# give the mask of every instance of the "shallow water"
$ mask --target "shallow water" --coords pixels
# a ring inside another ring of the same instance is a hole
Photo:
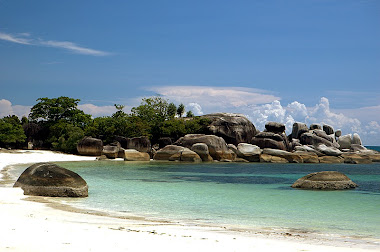
[[[251,163],[207,163],[195,164],[171,162],[148,162],[144,163],[116,161],[100,161],[96,162],[64,162],[59,165],[79,173],[89,184],[89,198],[71,199],[65,201],[75,206],[124,213],[158,219],[205,224],[228,225],[241,228],[262,228],[295,230],[299,232],[311,232],[376,238],[380,238],[380,163],[365,165],[333,164],[273,164]],[[314,191],[294,189],[290,187],[295,180],[309,173],[326,170],[336,170],[344,173],[361,187],[353,190],[337,191]],[[25,167],[12,171],[20,174]]]

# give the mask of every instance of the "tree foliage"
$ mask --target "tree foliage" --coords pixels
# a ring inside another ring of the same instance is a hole
[[[55,123],[59,121],[64,120],[69,123],[73,124],[74,126],[78,126],[83,128],[91,121],[91,116],[86,114],[81,110],[77,108],[79,99],[75,99],[67,97],[62,96],[57,98],[37,98],[38,103],[32,107],[29,118],[34,121],[44,121],[50,123]]]
[[[49,138],[48,140],[51,144],[54,150],[62,151],[68,153],[76,153],[77,149],[76,148],[78,143],[84,136],[84,131],[79,127],[65,121],[65,120],[61,120],[53,125],[49,128]]]
[[[173,103],[169,103],[167,110],[168,119],[173,119],[175,117],[177,109],[176,105]]]
[[[168,113],[168,101],[165,99],[161,97],[152,97],[148,98],[143,98],[141,104],[137,107],[133,107],[131,110],[133,116],[136,116],[149,123],[157,123],[162,122],[169,118]]]
[[[62,96],[57,98],[41,98],[37,99],[37,103],[33,106],[29,115],[29,120],[24,116],[21,122],[17,116],[10,116],[0,119],[0,145],[5,145],[21,143],[25,143],[25,140],[33,141],[35,147],[52,149],[72,153],[76,153],[76,146],[79,140],[86,136],[90,136],[102,139],[105,144],[113,142],[117,136],[128,137],[133,137],[148,136],[154,145],[160,137],[171,137],[174,141],[188,133],[205,133],[209,123],[208,119],[197,117],[190,111],[186,114],[187,118],[181,118],[185,112],[185,106],[181,103],[177,108],[174,103],[170,103],[165,99],[161,97],[157,97],[143,98],[140,105],[132,109],[130,114],[124,112],[125,105],[115,104],[116,112],[110,116],[98,117],[93,119],[77,107],[80,100]],[[174,117],[178,114],[180,118]]]
[[[181,103],[178,107],[177,110],[177,115],[180,117],[182,117],[185,112],[185,108],[184,104]]]
[[[0,120],[0,145],[4,146],[8,146],[10,144],[15,144],[24,142],[27,139],[20,121],[17,116],[13,115],[14,116],[8,116],[1,119]]]
[[[186,114],[186,117],[194,117],[194,115],[192,111],[188,111]]]

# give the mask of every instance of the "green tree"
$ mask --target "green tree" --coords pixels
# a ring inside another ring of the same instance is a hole
[[[13,115],[14,116],[8,116],[1,119],[0,120],[0,144],[3,146],[7,146],[10,144],[16,144],[23,143],[26,139],[26,137],[20,121],[17,116]]]
[[[161,97],[153,97],[149,98],[143,98],[141,104],[137,107],[133,107],[131,110],[133,116],[137,116],[139,117],[143,120],[149,123],[157,123],[165,121],[168,117],[168,112],[167,114],[168,106],[168,101],[165,99]]]
[[[67,122],[71,123],[75,126],[84,127],[91,121],[91,116],[86,114],[81,110],[77,108],[79,99],[75,99],[67,97],[62,96],[57,98],[37,98],[38,103],[32,107],[29,118],[34,121],[43,121],[49,123],[54,123],[64,119]]]
[[[52,125],[49,129],[50,136],[49,140],[54,150],[62,151],[68,153],[77,153],[77,145],[80,140],[84,137],[84,133],[81,128],[74,125],[63,120],[62,120]]]
[[[186,117],[194,117],[194,115],[192,111],[188,111],[186,115]]]
[[[169,103],[167,110],[168,119],[173,119],[175,117],[177,109],[176,105],[173,103]]]
[[[177,115],[180,117],[182,117],[185,112],[185,108],[184,104],[181,103],[178,107],[177,110]]]
[[[112,116],[113,118],[117,118],[126,117],[127,115],[123,110],[125,107],[125,105],[115,104],[114,105],[117,110]]]

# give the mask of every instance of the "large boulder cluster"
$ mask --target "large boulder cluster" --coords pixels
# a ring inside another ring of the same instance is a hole
[[[147,137],[138,137],[134,138],[116,137],[115,142],[104,146],[101,140],[89,137],[85,137],[78,145],[78,152],[83,155],[102,155],[107,159],[122,158],[127,161],[147,161],[151,159],[157,160],[174,161],[200,162],[221,161],[252,162],[293,163],[345,163],[356,164],[376,162],[380,162],[380,154],[363,146],[358,133],[343,135],[341,130],[336,130],[330,125],[312,124],[308,126],[304,123],[294,122],[291,134],[285,135],[286,128],[284,124],[276,122],[267,122],[263,131],[258,131],[255,127],[244,115],[239,114],[217,113],[203,116],[210,120],[206,134],[189,134],[177,139],[166,137],[160,138],[156,144],[152,145]]]
[[[80,155],[95,156],[99,156],[98,160],[111,159],[122,158],[126,161],[149,161],[151,157],[152,153],[151,143],[148,137],[143,136],[143,137],[128,138],[119,136],[115,137],[115,141],[107,145],[103,145],[103,140],[91,137],[85,137],[79,142],[77,146],[77,150]]]

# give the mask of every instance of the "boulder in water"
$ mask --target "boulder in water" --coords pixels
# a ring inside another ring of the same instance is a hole
[[[26,195],[46,196],[53,197],[88,197],[88,185],[84,179],[76,173],[52,163],[36,163],[25,170],[20,176],[14,185],[14,187],[21,187]]]
[[[259,162],[260,160],[260,155],[262,152],[262,150],[258,146],[250,144],[244,143],[239,143],[237,147],[237,154],[239,158],[242,158],[248,160],[246,161],[255,162]]]
[[[150,161],[150,155],[148,153],[144,152],[140,152],[134,149],[126,149],[128,150],[124,150],[124,161]]]
[[[335,171],[323,171],[309,174],[297,180],[292,186],[294,188],[309,189],[332,190],[352,189],[357,187],[358,185],[349,179],[345,174]]]

